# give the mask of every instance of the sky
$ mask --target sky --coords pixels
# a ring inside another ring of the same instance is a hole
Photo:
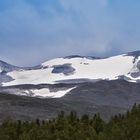
[[[0,0],[0,59],[9,63],[20,66],[32,66],[37,65],[45,61],[53,58],[66,56],[73,55],[96,56],[101,57],[114,55],[137,50],[140,50],[140,0]]]

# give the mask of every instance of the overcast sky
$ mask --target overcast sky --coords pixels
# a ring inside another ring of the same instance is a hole
[[[42,62],[52,58],[71,55],[74,54],[80,55],[101,56],[105,56],[118,54],[131,51],[140,50],[140,0],[0,0],[0,59],[16,65],[23,66],[29,66],[36,65]]]

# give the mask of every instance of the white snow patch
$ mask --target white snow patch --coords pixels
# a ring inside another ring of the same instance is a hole
[[[52,92],[47,88],[40,89],[32,90],[31,91],[33,94],[34,92],[33,97],[50,98],[60,98],[67,94],[71,91],[77,87],[75,87],[65,90],[61,90],[54,92]]]

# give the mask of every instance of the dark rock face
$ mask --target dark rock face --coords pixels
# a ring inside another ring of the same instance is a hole
[[[12,77],[8,76],[6,71],[2,71],[0,74],[0,86],[1,86],[3,82],[9,82],[14,80]]]
[[[140,72],[133,72],[135,73],[131,73],[131,76],[134,78],[140,77]]]
[[[2,120],[9,116],[14,119],[18,119],[29,120],[38,118],[43,119],[50,119],[56,116],[59,112],[63,110],[67,113],[71,111],[75,111],[79,114],[77,115],[87,114],[92,115],[99,112],[103,118],[108,120],[112,115],[120,113],[123,113],[132,107],[134,103],[140,103],[140,84],[136,83],[130,83],[123,80],[118,80],[114,81],[101,81],[96,83],[88,82],[80,84],[67,84],[45,85],[39,85],[39,88],[46,87],[44,86],[48,87],[53,90],[59,88],[67,88],[75,86],[77,87],[70,92],[70,93],[63,97],[58,99],[43,99],[35,98],[24,96],[19,96],[8,94],[3,90],[0,94],[0,119]],[[14,86],[14,88],[23,89],[21,90],[25,89],[36,88],[37,85],[22,85],[18,86]],[[4,87],[8,89],[13,89],[13,87]],[[2,91],[1,88],[5,88],[1,86],[0,91]]]
[[[70,55],[72,56],[68,56],[64,57],[64,59],[68,59],[77,58],[81,58],[94,59],[103,59],[99,57],[87,56],[74,55]]]
[[[13,78],[7,75],[1,75],[0,73],[0,84],[3,82],[9,82],[15,80]]]
[[[70,55],[72,56],[68,56],[64,57],[64,59],[68,59],[77,58],[84,58],[84,56],[76,55]]]
[[[127,56],[133,56],[135,57],[138,56],[136,57],[140,56],[140,51],[133,51],[135,52],[131,52],[127,53]]]
[[[138,61],[137,66],[137,67],[140,71],[140,61]]]
[[[132,52],[127,53],[126,57],[127,56],[133,56],[134,58],[133,63],[135,63],[137,59],[140,55],[140,51],[136,51]]]
[[[73,74],[75,70],[71,65],[72,64],[66,64],[62,65],[57,65],[53,66],[54,68],[52,71],[52,73],[58,74],[63,73],[65,75],[69,75]]]
[[[1,61],[0,62],[0,71],[1,69],[0,76],[0,87],[2,84],[2,82],[9,82],[13,80],[14,80],[14,79],[7,75],[7,73],[15,70],[19,70],[20,68],[9,64],[5,62]]]
[[[136,66],[138,70],[139,71],[131,73],[131,76],[134,78],[140,77],[140,62],[139,60]]]

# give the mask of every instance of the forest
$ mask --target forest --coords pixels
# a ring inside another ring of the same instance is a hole
[[[62,110],[55,119],[49,120],[41,120],[37,119],[34,121],[26,121],[6,119],[3,123],[0,124],[0,140],[140,140],[140,105],[135,104],[131,110],[126,112],[125,114],[119,114],[112,117],[108,122],[103,120],[100,116],[100,114],[96,114],[92,117],[87,115],[84,115],[80,117],[75,113],[77,112],[70,112],[67,116]]]

